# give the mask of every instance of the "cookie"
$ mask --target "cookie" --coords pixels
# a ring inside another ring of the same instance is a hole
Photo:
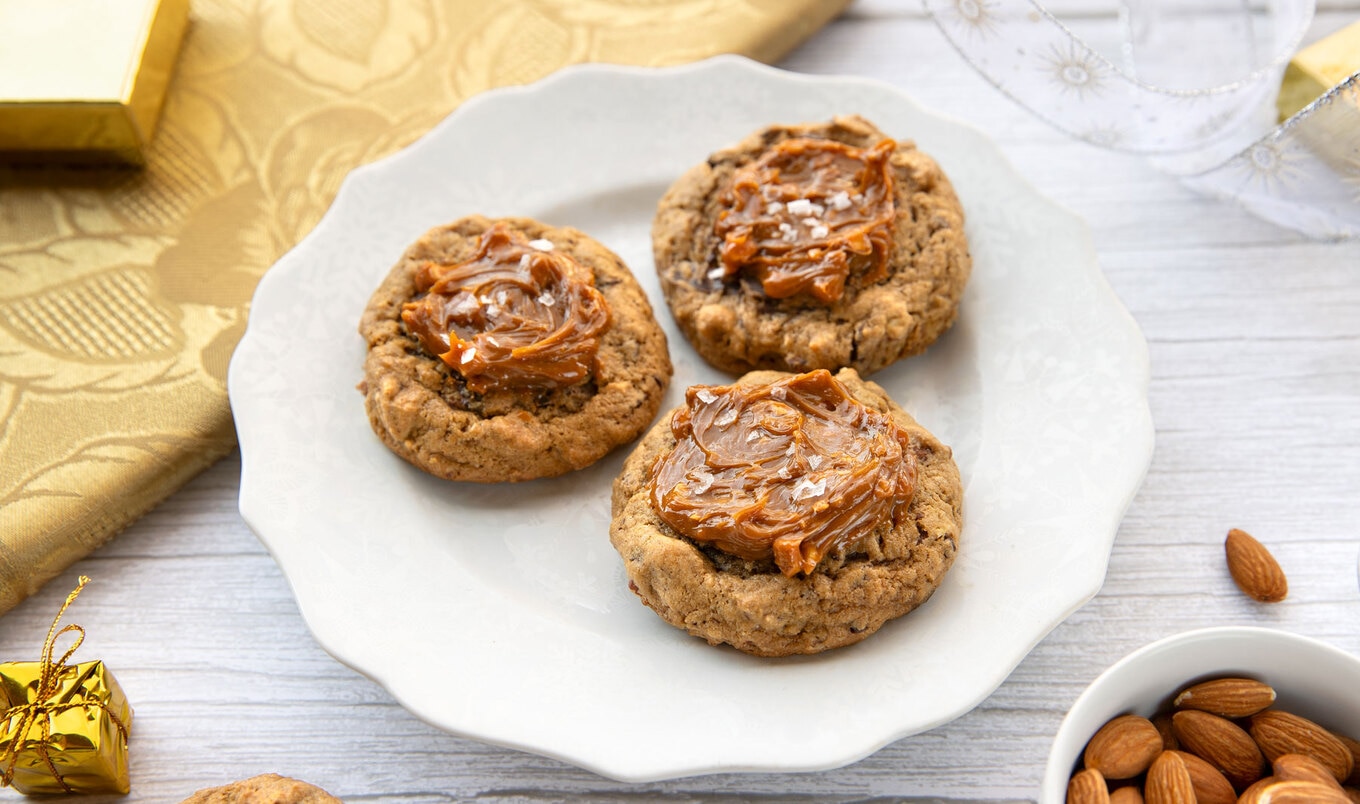
[[[913,420],[880,387],[846,368],[833,375],[823,370],[797,375],[768,371],[751,372],[730,386],[696,386],[687,390],[687,403],[664,416],[635,447],[613,485],[610,539],[623,560],[631,590],[666,622],[714,645],[726,643],[746,653],[767,657],[816,653],[857,642],[925,602],[937,588],[956,556],[962,523],[962,488],[951,450]]]
[[[341,804],[340,800],[314,785],[275,774],[264,774],[224,786],[200,790],[183,800],[180,804]]]
[[[894,141],[865,119],[851,115],[824,123],[770,126],[713,155],[681,176],[660,199],[652,230],[655,263],[665,298],[678,326],[697,351],[714,366],[735,374],[755,369],[803,371],[852,367],[866,374],[924,350],[953,324],[971,269],[963,212],[951,183],[935,161],[907,141]]]
[[[450,480],[482,482],[518,481],[559,475],[590,465],[615,448],[636,438],[655,416],[672,372],[665,337],[636,278],[617,256],[579,230],[553,227],[525,218],[490,219],[473,215],[427,232],[408,248],[369,300],[358,328],[368,347],[360,389],[371,426],[383,443],[403,459],[431,474]]]

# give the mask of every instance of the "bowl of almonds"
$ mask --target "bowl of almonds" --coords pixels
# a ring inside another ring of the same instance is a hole
[[[1044,804],[1111,802],[1115,804],[1293,804],[1360,804],[1360,659],[1327,643],[1287,632],[1257,627],[1217,627],[1182,633],[1145,646],[1119,661],[1096,679],[1075,702],[1057,732],[1044,776],[1041,800]]]

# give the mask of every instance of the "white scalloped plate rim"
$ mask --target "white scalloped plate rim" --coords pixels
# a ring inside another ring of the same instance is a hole
[[[408,149],[350,173],[321,223],[262,278],[228,378],[242,455],[241,514],[285,573],[308,626],[329,654],[378,682],[415,715],[451,733],[553,757],[620,781],[641,782],[708,773],[810,771],[849,765],[895,740],[939,726],[971,710],[995,690],[1038,641],[1100,590],[1119,521],[1145,475],[1153,445],[1146,341],[1101,274],[1085,222],[1037,193],[977,129],[920,108],[897,88],[861,78],[801,76],[730,55],[679,67],[653,69],[595,65],[568,68],[533,84],[475,96]],[[665,625],[626,591],[620,562],[607,543],[608,485],[627,448],[568,478],[508,486],[473,487],[434,480],[397,460],[370,433],[357,392],[364,346],[354,328],[369,294],[407,243],[430,227],[469,213],[530,215],[595,234],[630,261],[667,330],[677,370],[667,407],[693,382],[722,382],[677,334],[657,288],[647,244],[650,205],[681,171],[761,125],[861,113],[895,136],[913,139],[942,163],[963,199],[976,264],[958,323],[931,350],[872,377],[955,450],[965,481],[965,526],[958,560],[932,601],[858,645],[812,657],[763,661],[701,642]]]

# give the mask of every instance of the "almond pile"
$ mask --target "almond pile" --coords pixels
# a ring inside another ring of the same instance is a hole
[[[1360,741],[1332,732],[1309,720],[1272,707],[1276,697],[1274,689],[1261,681],[1238,677],[1209,680],[1186,688],[1173,699],[1173,710],[1148,719],[1134,714],[1115,717],[1097,731],[1084,750],[1082,768],[1073,775],[1067,789],[1067,804],[1235,804],[1360,804]]]

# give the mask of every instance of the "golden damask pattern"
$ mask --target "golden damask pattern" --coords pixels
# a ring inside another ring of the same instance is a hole
[[[315,225],[349,170],[408,145],[469,96],[493,87],[530,82],[572,62],[594,61],[661,66],[732,51],[767,61],[776,59],[840,11],[846,0],[194,0],[189,28],[144,171],[0,167],[0,612],[7,610],[230,450],[235,442],[225,387],[228,357],[244,330],[250,296],[262,272]]]

